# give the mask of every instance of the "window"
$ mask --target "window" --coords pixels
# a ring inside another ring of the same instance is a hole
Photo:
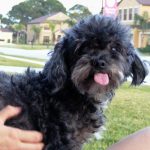
[[[122,10],[120,8],[119,13],[119,19],[122,20]]]
[[[138,14],[138,8],[134,8],[134,14]]]
[[[124,9],[124,15],[123,20],[127,20],[127,9]]]
[[[48,44],[50,41],[49,36],[44,36],[43,39],[43,44]]]
[[[139,13],[139,9],[138,8],[134,8],[133,16],[135,17],[135,15]]]
[[[131,7],[129,10],[129,20],[133,20],[133,9]]]
[[[50,30],[48,26],[44,26],[44,30]]]
[[[9,40],[8,38],[7,43],[10,43],[10,39]]]

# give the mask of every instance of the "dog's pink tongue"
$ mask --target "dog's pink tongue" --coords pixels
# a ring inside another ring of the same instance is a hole
[[[98,73],[94,75],[94,81],[99,84],[104,86],[109,84],[109,79],[108,74],[104,73]]]

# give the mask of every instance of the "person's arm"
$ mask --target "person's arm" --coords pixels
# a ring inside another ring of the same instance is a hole
[[[17,107],[7,106],[7,107],[0,111],[0,150],[42,150],[44,146],[44,143],[43,145],[42,140],[43,138],[41,133],[34,131],[27,131],[11,127],[6,126],[4,125],[5,121],[19,114],[21,110],[21,109]]]
[[[150,127],[148,127],[146,128],[141,130],[135,133],[130,135],[127,137],[123,139],[119,142],[113,145],[106,150],[150,150]]]

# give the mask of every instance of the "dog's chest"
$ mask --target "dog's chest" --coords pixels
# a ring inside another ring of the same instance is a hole
[[[74,127],[74,131],[71,136],[72,136],[72,138],[76,140],[76,141],[80,143],[84,143],[87,139],[92,138],[90,137],[94,135],[92,134],[100,130],[100,126],[101,127],[104,125],[105,119],[103,112],[107,107],[108,104],[111,100],[113,96],[113,93],[108,93],[104,95],[97,95],[97,97],[95,97],[101,101],[101,103],[90,103],[92,104],[88,107],[86,106],[82,108],[82,112],[77,113],[75,116],[70,118],[72,121],[72,127]]]
[[[68,95],[67,99],[64,95],[57,95],[57,102],[59,101],[59,103],[57,105],[53,103],[52,106],[53,110],[54,108],[56,109],[55,112],[59,113],[59,119],[56,121],[60,122],[60,127],[59,125],[60,130],[61,130],[63,124],[63,128],[66,130],[63,133],[63,135],[61,132],[59,133],[62,138],[65,136],[69,144],[70,149],[75,150],[80,150],[83,143],[89,139],[93,134],[94,133],[98,131],[101,126],[103,126],[105,119],[104,120],[103,109],[103,104],[94,102],[94,100],[90,98],[78,96],[77,97],[77,93],[74,98],[72,95]],[[60,102],[59,100],[60,98],[61,100]],[[64,91],[63,94],[65,93]]]
[[[73,115],[70,115],[68,112],[68,117],[65,116],[65,118],[68,118],[65,122],[68,129],[73,132],[68,132],[66,137],[72,141],[71,144],[72,146],[70,147],[76,147],[73,150],[80,150],[81,145],[90,138],[92,137],[93,133],[97,132],[100,126],[101,127],[104,123],[104,117],[102,111],[101,111],[98,109],[94,110],[96,111],[92,113],[86,108],[85,107],[85,111],[83,107],[83,112],[77,113]]]

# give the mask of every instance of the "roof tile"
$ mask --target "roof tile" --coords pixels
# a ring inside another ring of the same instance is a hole
[[[143,5],[145,5],[148,6],[146,5],[150,6],[150,0],[138,0],[136,1]]]

